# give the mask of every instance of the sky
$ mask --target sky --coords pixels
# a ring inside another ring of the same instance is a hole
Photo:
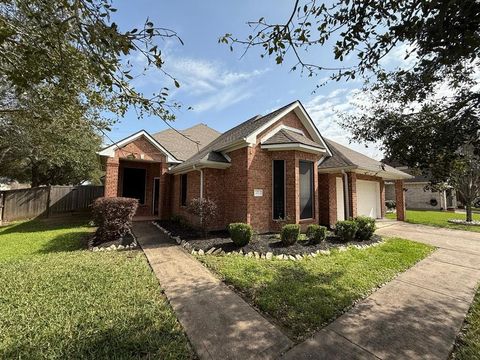
[[[190,1],[116,0],[113,5],[118,9],[112,18],[123,30],[142,27],[147,17],[156,25],[175,30],[185,45],[174,39],[160,40],[158,44],[164,56],[165,70],[180,81],[181,87],[177,90],[173,83],[156,71],[150,71],[134,79],[134,85],[145,94],[154,92],[165,86],[171,89],[170,98],[184,105],[176,114],[176,121],[171,125],[178,129],[184,129],[201,122],[222,132],[258,114],[265,114],[295,100],[300,100],[314,121],[322,135],[378,159],[382,159],[382,153],[376,146],[351,143],[349,135],[338,123],[338,113],[355,112],[355,98],[362,84],[358,81],[340,82],[330,82],[316,90],[316,85],[323,83],[330,73],[324,72],[315,77],[302,76],[299,71],[291,72],[291,67],[296,63],[290,57],[281,65],[276,64],[274,58],[260,58],[261,49],[252,48],[243,56],[243,49],[239,46],[232,53],[227,45],[217,43],[219,38],[227,32],[244,39],[250,32],[247,22],[264,16],[270,20],[282,22],[290,15],[293,1],[254,0],[232,1]],[[168,127],[161,119],[147,116],[139,119],[135,111],[130,111],[113,126],[106,143],[119,140],[139,130],[143,129],[153,134]],[[316,47],[309,50],[305,55],[311,61],[328,66],[339,66],[331,59],[331,47]],[[397,50],[384,59],[385,63],[392,66],[403,58]],[[136,54],[129,59],[140,69],[144,63],[144,59]]]

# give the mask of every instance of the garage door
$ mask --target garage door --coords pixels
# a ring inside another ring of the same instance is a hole
[[[374,218],[381,218],[380,195],[380,186],[379,182],[371,181],[357,180],[356,189],[357,187],[357,211],[358,215],[367,216]]]

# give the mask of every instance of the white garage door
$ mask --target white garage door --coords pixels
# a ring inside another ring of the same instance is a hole
[[[337,213],[337,219],[338,221],[345,220],[345,215],[344,196],[344,191],[343,182],[342,178],[338,177],[336,177],[336,193]]]
[[[357,187],[357,211],[358,215],[367,216],[374,218],[381,218],[380,195],[380,186],[379,182],[371,181],[357,180],[356,189]]]

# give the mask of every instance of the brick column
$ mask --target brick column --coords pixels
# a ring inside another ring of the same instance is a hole
[[[105,180],[104,197],[114,197],[118,196],[118,186],[119,158],[114,158],[108,157],[106,161],[106,169]]]
[[[396,208],[396,212],[397,220],[400,221],[404,221],[406,217],[405,198],[404,185],[404,181],[402,180],[396,180],[395,183]]]
[[[381,217],[384,218],[385,216],[386,211],[385,200],[385,184],[383,180],[382,180],[378,183],[380,183],[380,189],[381,213]]]
[[[357,216],[357,192],[356,188],[357,178],[356,173],[350,172],[351,173],[347,173],[348,181],[348,195],[349,199],[348,204],[349,202],[349,216],[353,218]]]

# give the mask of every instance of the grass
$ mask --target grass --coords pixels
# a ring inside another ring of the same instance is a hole
[[[238,290],[252,303],[282,326],[292,338],[298,341],[304,339],[316,330],[332,320],[356,301],[365,297],[380,285],[394,278],[396,274],[407,269],[430,253],[433,247],[401,239],[391,239],[380,245],[362,250],[351,248],[347,251],[333,251],[330,256],[321,256],[296,262],[280,260],[264,261],[238,256],[226,256],[222,257],[210,256],[198,257],[204,264],[222,277],[227,283],[231,284]]]
[[[418,210],[407,210],[406,215],[406,221],[410,223],[427,225],[431,226],[449,228],[453,229],[480,232],[480,226],[472,226],[457,224],[449,223],[448,220],[451,219],[460,219],[465,220],[465,214],[455,213],[451,212]],[[390,214],[386,214],[387,218],[396,219],[396,214],[388,213]],[[475,214],[474,212],[473,217],[474,220],[480,221],[480,214]]]
[[[463,330],[458,338],[451,358],[453,359],[464,360],[477,359],[480,353],[480,290],[478,290],[465,321]]]
[[[81,219],[66,225],[56,221],[33,221],[15,224],[0,228],[0,358],[47,359],[79,358],[100,359],[110,358],[121,359],[143,358],[186,359],[194,357],[183,331],[164,296],[141,251],[115,252],[91,252],[86,250],[86,236],[93,230]]]

